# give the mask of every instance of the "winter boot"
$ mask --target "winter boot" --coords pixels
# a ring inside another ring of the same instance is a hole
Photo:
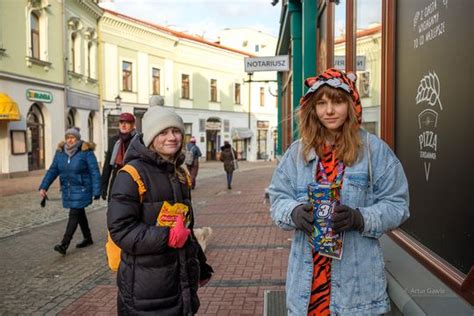
[[[80,242],[76,244],[76,248],[83,248],[89,246],[93,244],[93,241],[91,237],[87,238],[86,238]]]
[[[64,243],[59,243],[61,244],[58,244],[54,246],[54,250],[58,252],[63,255],[66,255],[66,250],[67,252],[68,245]]]

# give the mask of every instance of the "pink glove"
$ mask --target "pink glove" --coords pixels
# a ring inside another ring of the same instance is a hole
[[[169,233],[168,246],[174,248],[179,248],[183,247],[187,239],[190,234],[190,230],[184,227],[184,219],[182,215],[179,215],[177,218],[175,227],[171,228]]]

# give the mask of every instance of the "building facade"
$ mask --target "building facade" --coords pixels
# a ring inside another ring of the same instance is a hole
[[[66,74],[65,78],[66,108],[66,129],[75,126],[80,128],[82,138],[91,142],[99,143],[101,134],[100,130],[101,126],[99,107],[98,46],[98,23],[99,19],[103,13],[101,8],[93,1],[78,1],[70,0],[64,2],[64,16],[65,22],[64,37],[65,49],[66,53],[65,70]]]
[[[247,73],[243,83],[242,88],[247,90],[251,97],[248,102],[250,105],[249,128],[256,137],[251,139],[250,146],[256,150],[256,159],[273,159],[276,153],[277,135],[277,95],[276,72],[256,72],[251,74]],[[258,57],[273,56],[276,48],[276,38],[261,31],[250,28],[233,28],[223,30],[219,32],[219,43],[227,47],[232,47]],[[238,151],[241,147],[242,139],[238,129],[232,135],[234,146]]]
[[[47,168],[51,163],[58,143],[63,139],[65,129],[72,126],[80,127],[85,139],[94,139],[89,134],[94,130],[92,126],[99,126],[94,112],[98,111],[98,88],[96,76],[97,58],[96,45],[90,45],[96,33],[97,21],[101,14],[101,10],[93,0],[50,1],[46,0],[35,0],[15,1],[1,0],[0,6],[0,89],[5,103],[0,110],[15,108],[19,115],[16,120],[0,119],[0,173],[9,176]],[[72,68],[72,59],[76,68]],[[73,40],[74,47],[70,48]]]
[[[16,121],[0,121],[0,173],[5,174],[14,174],[43,169],[52,161],[56,145],[63,136],[65,124],[64,117],[65,102],[62,33],[52,30],[62,30],[63,26],[62,11],[62,6],[55,2],[26,0],[22,1],[9,1],[1,0],[0,5],[0,45],[2,49],[0,55],[0,92],[6,94],[12,102],[16,103],[20,118]]]
[[[275,102],[264,102],[267,92],[263,91],[260,104],[249,107],[249,91],[244,88],[244,58],[252,55],[244,51],[207,41],[202,38],[179,32],[106,9],[99,28],[100,52],[103,62],[100,68],[100,77],[103,83],[101,91],[104,127],[103,143],[116,132],[119,111],[134,113],[137,118],[137,129],[141,131],[141,118],[149,106],[148,101],[152,95],[162,95],[166,106],[173,107],[184,120],[186,129],[185,142],[194,135],[205,159],[214,160],[219,159],[220,149],[225,140],[231,142],[237,150],[239,158],[249,160],[266,159],[274,153],[272,129],[275,125]],[[250,102],[260,102],[259,95],[253,97],[254,90],[260,93],[261,89],[252,89]],[[116,100],[120,100],[120,109],[118,109]]]

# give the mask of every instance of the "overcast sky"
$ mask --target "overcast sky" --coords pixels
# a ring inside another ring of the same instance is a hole
[[[279,19],[281,7],[281,2],[275,6],[270,5],[271,0],[114,0],[112,4],[108,3],[107,7],[115,11],[147,21],[170,27],[176,30],[199,35],[211,40],[217,39],[216,35],[219,30],[227,28],[250,27],[259,30],[277,37],[279,29]],[[103,2],[108,2],[111,0],[107,0]]]

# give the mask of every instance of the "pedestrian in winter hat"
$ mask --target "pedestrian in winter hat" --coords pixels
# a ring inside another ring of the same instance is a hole
[[[81,138],[80,129],[77,127],[72,127],[68,129],[67,129],[65,133],[65,137],[69,136],[67,135],[71,135],[73,136],[78,140],[82,139]]]
[[[357,76],[351,72],[346,73],[336,68],[331,68],[315,77],[310,77],[305,80],[305,85],[309,88],[305,95],[300,99],[300,106],[304,107],[307,102],[321,87],[326,86],[342,90],[349,94],[353,101],[352,107],[354,107],[358,122],[360,124],[362,120],[362,108],[359,94],[356,85]]]
[[[81,136],[78,127],[73,127],[66,130],[65,135],[65,141],[61,141],[58,145],[52,163],[44,177],[39,187],[39,193],[44,203],[46,202],[48,189],[58,176],[60,178],[61,196],[63,208],[69,209],[68,215],[68,222],[61,242],[54,246],[54,250],[65,256],[78,225],[82,232],[84,239],[76,245],[76,248],[83,248],[93,244],[92,236],[85,210],[88,205],[99,198],[101,186],[100,179],[100,173],[94,152],[95,144],[87,142],[81,140]]]
[[[285,230],[295,229],[288,264],[287,289],[288,313],[294,315],[362,315],[384,314],[390,310],[386,279],[379,276],[384,274],[383,257],[377,240],[386,232],[398,227],[409,217],[408,184],[400,161],[383,141],[361,128],[362,112],[359,95],[355,84],[356,75],[336,69],[328,69],[319,75],[305,80],[309,90],[301,100],[298,112],[299,134],[301,138],[290,146],[274,172],[269,189],[272,219]],[[308,197],[329,194],[331,203],[325,204],[310,198],[311,203],[301,201],[301,188],[307,188]],[[315,224],[315,214],[318,220]]]
[[[110,199],[109,192],[113,185],[117,172],[123,167],[125,154],[132,139],[137,133],[135,127],[135,117],[132,113],[124,112],[119,115],[118,129],[118,133],[111,136],[108,140],[108,145],[101,176],[101,186],[102,190],[101,195],[103,200]]]
[[[119,115],[119,122],[124,122],[135,123],[135,116],[133,114],[126,112],[124,112]]]
[[[151,106],[144,115],[142,120],[143,140],[145,146],[149,147],[156,135],[162,131],[168,128],[173,127],[178,128],[182,135],[184,135],[184,124],[182,118],[172,109],[161,106]]]
[[[195,219],[191,201],[190,181],[183,166],[184,156],[181,152],[184,133],[183,119],[170,108],[161,106],[151,106],[145,114],[142,121],[143,137],[133,137],[127,150],[124,161],[125,165],[117,175],[112,191],[107,213],[107,223],[111,238],[122,250],[122,258],[127,257],[127,262],[121,261],[117,275],[118,292],[117,299],[117,311],[119,315],[195,315],[199,309],[198,287],[209,280],[213,272],[211,267],[206,264],[206,258],[192,231]],[[138,182],[146,189],[141,196],[137,189]],[[135,180],[129,175],[135,173]],[[136,174],[140,177],[137,181]]]

